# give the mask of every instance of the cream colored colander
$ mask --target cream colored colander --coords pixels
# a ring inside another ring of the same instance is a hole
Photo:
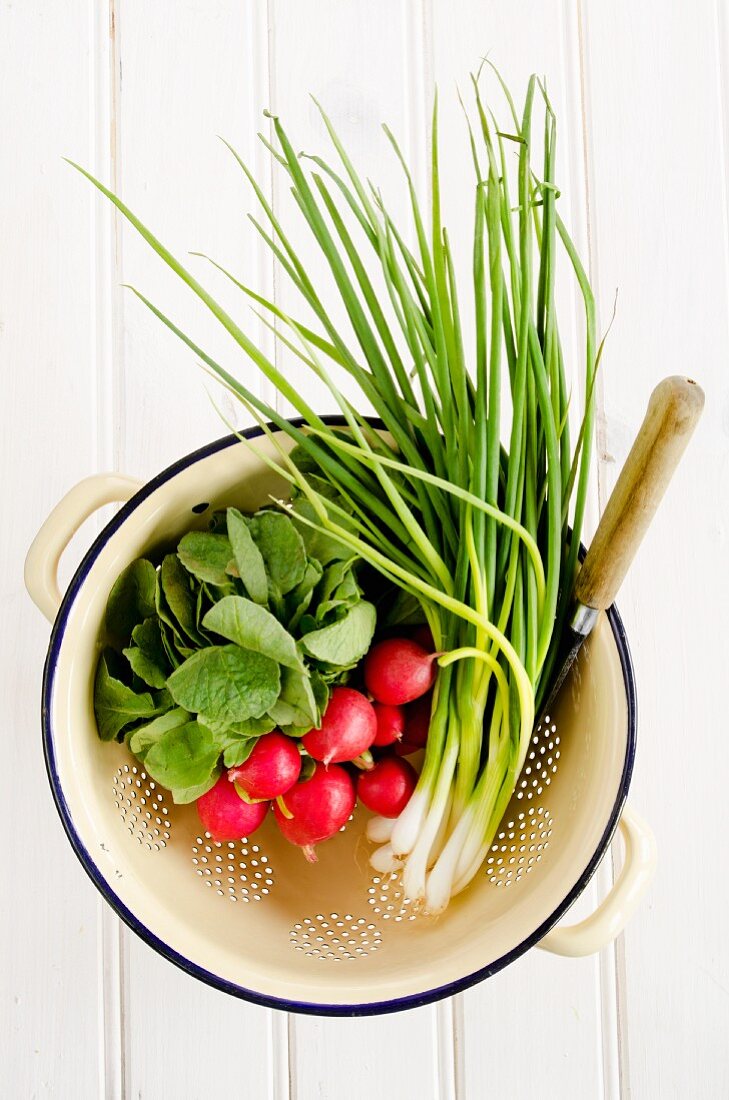
[[[91,478],[74,487],[45,522],[27,557],[26,582],[35,604],[54,622],[43,688],[43,736],[50,781],[64,828],[86,871],[118,914],[155,949],[193,975],[233,994],[283,1009],[345,1015],[402,1009],[450,994],[493,974],[535,944],[561,954],[590,954],[619,933],[650,879],[655,855],[651,833],[624,805],[635,749],[635,697],[629,650],[618,615],[612,608],[595,629],[555,709],[535,732],[525,768],[492,848],[475,882],[435,921],[413,912],[396,876],[374,874],[368,863],[367,812],[360,806],[338,835],[318,848],[319,863],[311,865],[281,837],[271,816],[252,838],[218,845],[202,832],[194,806],[175,806],[123,746],[99,742],[93,718],[92,687],[106,600],[116,576],[132,559],[169,549],[193,525],[205,526],[211,511],[230,505],[251,511],[285,488],[246,446],[232,435],[188,456],[145,485],[114,474]],[[594,915],[574,927],[553,927],[587,884],[619,823],[625,842],[624,868],[616,884]],[[127,502],[92,545],[61,601],[57,580],[57,563],[74,530],[101,505]]]

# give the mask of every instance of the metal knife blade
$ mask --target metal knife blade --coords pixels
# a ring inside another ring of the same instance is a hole
[[[537,718],[534,728],[537,729],[546,716],[550,714],[562,686],[582,646],[592,631],[599,617],[599,611],[576,601],[570,620],[563,633],[559,661],[548,696]]]

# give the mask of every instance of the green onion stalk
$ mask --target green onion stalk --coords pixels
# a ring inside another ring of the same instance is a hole
[[[245,406],[273,445],[258,452],[289,484],[298,506],[279,501],[299,522],[336,538],[420,604],[440,654],[424,763],[414,795],[395,823],[374,822],[368,834],[384,842],[371,856],[379,870],[401,869],[404,894],[427,912],[437,914],[475,877],[486,855],[524,766],[535,715],[548,689],[577,567],[592,444],[594,378],[597,364],[594,294],[557,208],[559,193],[555,180],[556,120],[544,84],[532,76],[520,111],[497,73],[509,120],[503,129],[481,95],[481,72],[471,79],[472,104],[466,130],[473,166],[473,249],[469,288],[475,320],[475,345],[467,348],[461,321],[463,298],[441,209],[437,99],[432,118],[429,209],[423,210],[407,163],[392,132],[383,128],[402,170],[409,198],[410,225],[398,226],[379,191],[360,177],[325,112],[320,111],[334,151],[331,160],[297,153],[278,117],[271,115],[272,141],[260,136],[287,182],[315,249],[321,251],[347,322],[340,324],[249,168],[231,149],[262,209],[251,221],[302,300],[308,323],[296,319],[218,264],[213,264],[250,300],[284,347],[327,386],[345,426],[329,425],[203,286],[114,194],[82,170],[221,323],[235,343],[300,415],[295,425],[214,360],[140,292],[139,298]],[[555,304],[555,271],[566,255],[584,302],[586,342],[581,368],[585,401],[579,433],[571,444],[568,388]],[[375,430],[359,406],[373,409],[384,430]]]

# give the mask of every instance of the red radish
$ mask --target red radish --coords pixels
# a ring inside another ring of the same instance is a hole
[[[432,707],[432,692],[429,692],[405,708],[405,725],[402,739],[395,747],[396,753],[400,756],[407,756],[424,747],[427,741]]]
[[[200,819],[204,828],[215,841],[230,841],[249,836],[263,823],[269,806],[268,802],[247,803],[240,798],[233,785],[224,773],[209,791],[198,799],[196,805]]]
[[[430,654],[416,642],[403,638],[391,638],[377,643],[368,653],[364,662],[364,677],[367,688],[378,702],[393,705],[400,705],[413,701],[426,693],[433,684],[436,672],[435,662],[436,654]]]
[[[405,713],[405,720],[404,739],[410,743],[422,747],[426,744],[431,717],[432,703],[432,691],[407,706]]]
[[[317,763],[313,774],[308,780],[295,784],[284,797],[274,804],[274,813],[280,829],[285,838],[293,844],[300,846],[308,862],[317,862],[314,845],[332,837],[349,818],[354,809],[356,799],[354,782],[349,774],[342,766]]]
[[[301,768],[301,757],[295,740],[276,730],[259,737],[246,762],[228,770],[228,779],[237,784],[250,798],[267,800],[275,798],[289,790],[298,779]]]
[[[313,729],[301,738],[306,750],[312,758],[325,764],[352,761],[371,747],[377,733],[377,719],[372,705],[363,694],[351,688],[339,686],[334,688],[328,705],[323,717],[321,729]]]
[[[399,757],[405,757],[421,751],[421,746],[403,740],[394,744],[394,752]]]
[[[417,783],[417,774],[411,765],[405,760],[392,756],[388,756],[381,759],[372,770],[361,774],[357,784],[357,793],[362,803],[373,812],[389,818],[397,817],[406,806]]]
[[[402,739],[405,720],[405,711],[400,707],[374,702],[373,707],[377,720],[377,733],[372,744],[379,747],[389,745]]]
[[[419,645],[429,653],[434,652],[436,647],[431,629],[427,624],[421,624],[410,631],[410,639]]]

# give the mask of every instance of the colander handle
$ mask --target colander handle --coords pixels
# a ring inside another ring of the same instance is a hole
[[[142,481],[116,474],[100,474],[85,479],[72,488],[55,507],[41,527],[26,556],[24,574],[26,588],[32,600],[49,621],[53,622],[62,601],[58,581],[58,568],[61,557],[74,534],[85,520],[101,507],[107,504],[127,501],[142,487]]]
[[[623,930],[653,879],[656,862],[656,845],[654,835],[650,827],[636,812],[626,805],[623,810],[619,826],[625,846],[623,869],[608,895],[591,915],[577,924],[553,928],[540,942],[539,947],[561,956],[580,957],[598,952],[614,940]]]

